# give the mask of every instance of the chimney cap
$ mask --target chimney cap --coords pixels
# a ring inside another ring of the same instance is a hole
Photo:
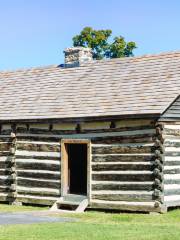
[[[92,49],[88,47],[76,46],[78,47],[69,47],[64,49],[64,53],[68,53],[77,52],[84,51],[91,52],[92,54]]]

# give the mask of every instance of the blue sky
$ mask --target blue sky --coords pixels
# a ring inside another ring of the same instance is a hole
[[[63,62],[63,49],[72,45],[71,39],[75,34],[79,33],[82,28],[86,26],[90,26],[97,29],[112,29],[114,36],[119,35],[124,36],[127,41],[136,41],[139,48],[135,51],[135,55],[139,55],[153,53],[157,53],[165,51],[180,50],[180,0],[153,0],[149,1],[143,0],[85,0],[15,0],[0,0],[0,69],[12,69],[53,64],[59,64]]]

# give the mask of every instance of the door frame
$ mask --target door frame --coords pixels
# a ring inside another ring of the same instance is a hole
[[[87,139],[62,139],[60,143],[61,145],[61,196],[64,196],[68,194],[68,155],[67,151],[66,144],[86,144],[87,146],[87,197],[90,201],[91,195],[91,141]]]

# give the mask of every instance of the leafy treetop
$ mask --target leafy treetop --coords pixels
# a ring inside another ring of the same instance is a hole
[[[93,58],[96,59],[101,59],[105,57],[108,58],[116,58],[133,56],[133,50],[137,47],[135,42],[126,42],[124,38],[125,37],[120,36],[114,38],[112,43],[109,43],[108,40],[112,33],[112,31],[108,29],[106,30],[95,30],[90,27],[85,27],[80,33],[80,34],[73,37],[73,46],[77,46],[88,47],[92,49],[93,53]]]

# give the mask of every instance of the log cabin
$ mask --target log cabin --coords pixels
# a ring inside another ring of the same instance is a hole
[[[169,207],[180,206],[180,62],[180,52],[173,52],[154,55],[105,60],[92,60],[92,49],[77,47],[65,49],[65,63],[61,65],[56,65],[44,67],[0,72],[0,191],[0,201],[15,204],[38,204],[50,206],[52,210],[61,209],[70,209],[78,211],[82,211],[86,208],[111,209],[146,212],[166,212]]]

